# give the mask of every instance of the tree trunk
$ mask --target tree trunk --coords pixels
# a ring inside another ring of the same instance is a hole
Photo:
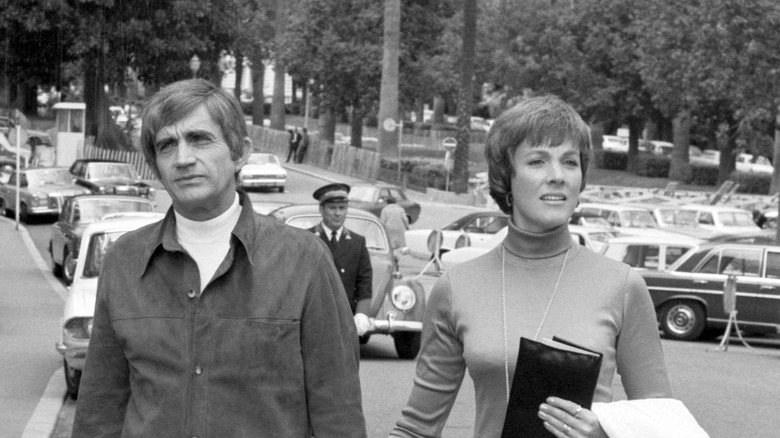
[[[256,69],[252,69],[254,82],[253,89],[252,116],[252,125],[263,126],[264,120],[264,95],[263,91],[265,67],[261,59],[251,61],[253,65],[258,66]]]
[[[333,112],[330,108],[322,107],[319,117],[319,135],[321,140],[329,142],[334,144],[335,138],[335,134],[336,120]]]
[[[86,105],[85,120],[85,135],[95,137],[95,146],[107,149],[120,150],[133,150],[132,144],[127,144],[118,125],[114,123],[108,108],[108,104],[103,85],[105,81],[105,71],[103,57],[99,55],[100,47],[89,51],[85,59],[85,75],[84,100]]]
[[[433,112],[431,121],[433,126],[439,126],[445,124],[445,116],[444,112],[445,108],[445,102],[444,98],[440,95],[436,95],[433,99]]]
[[[453,174],[453,188],[456,193],[466,193],[468,186],[468,161],[470,141],[470,120],[473,104],[473,83],[477,20],[477,0],[464,0],[462,43],[460,78],[460,86],[458,96],[458,114],[457,137]]]
[[[351,111],[350,123],[351,131],[351,139],[350,143],[352,147],[361,148],[362,146],[363,120],[364,113],[362,109],[357,104],[353,104]]]
[[[276,33],[276,43],[274,59],[274,85],[270,119],[270,128],[278,130],[285,130],[285,80],[286,66],[280,54],[280,47],[282,44],[287,21],[287,15],[286,0],[277,0],[276,5],[276,19],[274,24]]]
[[[718,138],[718,149],[720,152],[718,179],[717,185],[720,186],[726,181],[730,179],[731,173],[735,170],[736,158],[736,137],[730,134],[736,130],[733,121],[721,123],[718,128],[719,137]]]
[[[638,168],[639,154],[639,150],[638,148],[641,129],[641,121],[635,118],[631,117],[628,119],[629,133],[629,147],[627,153],[627,171],[635,174]]]
[[[398,109],[399,69],[400,45],[400,30],[401,0],[384,0],[384,14],[383,55],[378,120],[379,136],[378,134],[380,156],[389,157],[397,154],[399,143],[399,130],[397,126],[390,132],[384,128],[384,124],[388,119],[397,124],[401,122]]]
[[[677,114],[673,120],[672,125],[674,149],[672,153],[669,174],[669,179],[673,181],[685,182],[689,176],[688,172],[690,131],[692,122],[690,112],[686,109],[682,109]]]
[[[770,195],[774,195],[780,191],[780,104],[776,109],[774,132],[774,148],[772,164],[773,164],[774,168],[771,181],[770,190]],[[779,231],[780,227],[778,227]]]

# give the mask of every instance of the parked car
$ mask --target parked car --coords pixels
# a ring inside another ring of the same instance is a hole
[[[776,229],[778,226],[778,208],[773,208],[759,213],[757,218],[756,223],[760,228],[767,229]]]
[[[83,256],[75,264],[73,284],[69,289],[65,302],[61,328],[61,339],[56,344],[57,351],[63,355],[63,362],[67,391],[71,398],[76,399],[79,391],[80,381],[91,333],[96,297],[98,275],[106,251],[119,237],[125,233],[162,219],[164,215],[156,212],[153,216],[106,220],[95,222],[85,228],[79,251]]]
[[[657,313],[660,327],[668,338],[682,340],[696,340],[709,328],[724,328],[730,319],[724,305],[724,285],[729,275],[736,276],[736,306],[739,328],[745,332],[766,333],[777,333],[780,322],[780,246],[754,244],[707,242],[692,249],[665,271],[640,271],[647,285]]]
[[[570,218],[569,223],[575,225],[579,225],[589,227],[596,227],[608,229],[613,231],[613,227],[607,219],[598,214],[594,213],[586,212],[579,212],[575,211]]]
[[[414,359],[419,352],[423,317],[425,305],[425,292],[420,283],[413,279],[394,279],[395,265],[384,224],[375,216],[367,211],[350,208],[344,225],[349,229],[365,237],[368,250],[370,255],[373,274],[372,285],[372,296],[369,314],[371,329],[360,339],[363,344],[374,334],[387,334],[393,337],[395,348],[399,357],[405,359]],[[319,206],[308,204],[282,207],[270,213],[271,217],[294,227],[305,229],[311,228],[321,221]]]
[[[20,206],[19,211],[20,220],[26,222],[32,215],[47,215],[58,214],[65,200],[74,196],[91,193],[88,189],[74,184],[72,177],[64,167],[60,168],[26,168],[21,170],[19,174],[19,184],[20,188],[19,199]],[[0,186],[0,212],[9,217],[14,213],[16,200],[16,191],[17,173],[13,172],[9,178],[7,184]]]
[[[674,149],[674,144],[669,142],[662,141],[656,140],[651,140],[646,142],[645,146],[647,151],[648,152],[654,155],[661,156],[671,156]]]
[[[472,259],[488,252],[503,242],[508,232],[507,226],[495,234],[491,238],[480,243],[479,246],[466,246],[454,249],[446,253],[441,256],[442,268],[444,270],[452,269],[456,265]],[[604,246],[611,239],[617,236],[617,232],[599,227],[589,227],[569,224],[569,230],[574,242],[590,249],[597,253],[601,252]]]
[[[718,234],[707,240],[713,242],[753,243],[774,245],[778,243],[776,239],[776,229],[759,229],[754,231],[741,232],[728,234]]]
[[[645,208],[651,212],[660,230],[691,237],[697,239],[708,239],[720,233],[716,231],[703,227],[699,226],[697,219],[697,211],[678,204],[666,204],[636,203],[632,202],[625,205]]]
[[[348,196],[350,207],[368,211],[379,217],[383,208],[387,205],[386,199],[392,197],[405,211],[410,224],[414,224],[419,217],[421,209],[420,205],[416,202],[409,199],[402,188],[386,183],[378,183],[376,184],[357,184],[352,186]]]
[[[628,141],[628,137],[622,137],[611,135],[602,135],[602,148],[606,151],[616,152],[621,153],[627,154],[629,148]]]
[[[277,156],[271,153],[251,153],[246,165],[240,170],[238,179],[240,187],[247,189],[250,188],[276,188],[280,193],[284,191],[286,183],[287,173],[281,164]]]
[[[469,242],[473,244],[490,238],[497,232],[507,226],[508,216],[499,210],[486,210],[466,214],[441,229],[440,255],[460,246],[468,246]],[[433,229],[415,229],[406,231],[405,236],[406,243],[411,255],[421,258],[429,258],[432,254],[430,248],[434,246],[431,240]]]
[[[759,230],[761,228],[755,223],[751,212],[744,209],[723,205],[712,205],[686,204],[685,208],[696,212],[696,220],[699,226],[704,229],[713,232],[713,234],[729,234]]]
[[[735,166],[738,171],[749,173],[762,173],[771,175],[774,171],[773,165],[769,159],[763,156],[754,157],[752,154],[743,153],[739,153],[736,158]]]
[[[0,185],[5,184],[10,180],[11,174],[15,173],[16,169],[16,162],[15,158],[8,158],[0,156]],[[24,162],[20,160],[20,168],[26,167]]]
[[[664,271],[689,250],[699,244],[700,240],[691,238],[681,237],[668,238],[637,236],[622,236],[608,240],[602,252],[603,255],[614,260],[620,261],[640,270],[646,269]]]
[[[77,184],[87,188],[93,193],[102,194],[115,194],[147,197],[153,200],[154,196],[154,188],[142,180],[133,166],[128,163],[110,160],[96,159],[78,159],[71,166],[69,171],[75,179]]]
[[[60,213],[59,220],[52,225],[49,246],[49,252],[52,260],[54,276],[62,277],[66,285],[72,284],[76,261],[78,259],[81,237],[87,225],[97,221],[111,214],[131,212],[151,214],[155,210],[152,202],[146,198],[116,195],[81,195],[66,200]]]

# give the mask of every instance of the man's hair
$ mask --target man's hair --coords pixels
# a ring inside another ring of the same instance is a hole
[[[154,145],[157,132],[164,127],[174,124],[188,115],[200,105],[204,105],[212,118],[220,128],[230,150],[232,159],[236,160],[241,156],[244,138],[248,136],[245,119],[240,105],[234,96],[203,79],[190,79],[173,83],[163,88],[151,97],[143,109],[142,114],[141,147],[147,163],[155,172],[159,174],[156,163],[156,153]]]
[[[485,150],[488,167],[489,187],[490,194],[504,213],[511,214],[512,208],[507,199],[511,192],[511,180],[516,171],[513,160],[517,148],[524,143],[534,147],[555,147],[569,140],[580,152],[580,164],[582,175],[581,192],[585,187],[588,168],[593,153],[590,135],[590,129],[575,110],[567,103],[555,96],[541,96],[526,99],[499,115],[489,132],[486,142]]]

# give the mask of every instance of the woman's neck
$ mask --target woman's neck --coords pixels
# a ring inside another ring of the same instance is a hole
[[[573,242],[566,223],[543,233],[535,233],[520,229],[510,220],[508,227],[508,233],[504,243],[507,250],[511,253],[519,257],[536,259],[552,257],[562,253],[572,246]]]

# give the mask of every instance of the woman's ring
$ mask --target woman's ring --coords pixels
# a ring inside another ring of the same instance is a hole
[[[569,425],[565,424],[563,426],[563,430],[566,435],[571,431],[571,427]]]
[[[582,407],[578,405],[576,410],[575,411],[573,416],[576,418],[579,418],[579,416],[582,410]]]

